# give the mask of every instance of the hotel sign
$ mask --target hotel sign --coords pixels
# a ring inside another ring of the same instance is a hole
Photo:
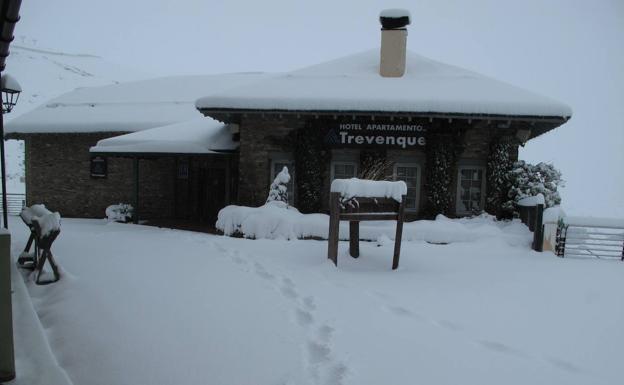
[[[404,124],[400,123],[394,124],[368,122],[370,123],[338,123],[332,126],[325,138],[325,142],[329,145],[335,147],[380,147],[406,149],[422,147],[426,145],[425,133],[427,129],[421,124]]]

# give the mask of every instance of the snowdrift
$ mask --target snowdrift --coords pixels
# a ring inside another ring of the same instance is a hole
[[[269,202],[259,207],[251,207],[231,205],[224,208],[219,212],[216,227],[226,235],[257,239],[284,239],[288,240],[309,238],[328,239],[329,216],[325,214],[302,214],[297,209],[282,202]],[[469,242],[488,237],[502,238],[512,244],[530,243],[532,233],[518,220],[503,222],[496,221],[494,217],[487,215],[466,219],[451,219],[439,214],[435,220],[422,220],[404,223],[403,241],[423,241],[442,244],[458,242]],[[394,239],[396,222],[392,221],[373,221],[360,224],[360,239],[372,241]],[[341,221],[339,238],[347,241],[349,234],[348,222]]]

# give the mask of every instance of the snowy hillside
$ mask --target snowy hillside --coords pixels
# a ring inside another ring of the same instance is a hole
[[[111,63],[100,57],[87,54],[62,52],[38,46],[36,40],[22,36],[18,36],[11,45],[5,72],[14,76],[19,82],[23,90],[13,111],[5,116],[5,122],[31,110],[50,99],[77,88],[103,85],[147,78],[151,76]],[[23,178],[24,172],[23,166],[24,158],[23,143],[13,140],[6,142],[7,176],[7,188],[9,192],[24,192]]]

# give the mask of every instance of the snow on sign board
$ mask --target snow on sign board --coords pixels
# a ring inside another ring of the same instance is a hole
[[[350,199],[354,197],[371,198],[391,198],[398,202],[402,202],[402,196],[407,194],[407,185],[402,181],[380,181],[366,180],[355,178],[348,179],[335,179],[331,185],[331,192],[336,192],[340,193],[343,199]]]

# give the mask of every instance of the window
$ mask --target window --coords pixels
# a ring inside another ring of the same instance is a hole
[[[397,163],[394,167],[394,171],[393,180],[400,180],[405,182],[407,186],[407,193],[405,205],[405,209],[409,211],[418,211],[420,176],[420,167],[415,164],[405,164]]]
[[[484,200],[485,196],[484,192],[485,188],[485,167],[461,167],[460,165],[458,177],[457,200],[456,208],[458,214],[468,214],[480,212],[483,210]]]
[[[90,174],[92,178],[107,178],[107,159],[104,157],[96,156],[91,158],[90,167]]]
[[[294,161],[290,160],[273,160],[271,168],[271,178],[270,183],[272,183],[276,176],[282,171],[283,167],[287,167],[290,177],[290,181],[287,183],[288,201],[289,205],[294,205],[295,199],[295,190],[294,186],[295,172],[295,166]]]
[[[331,180],[338,179],[347,179],[351,178],[356,177],[357,171],[357,164],[354,162],[340,162],[336,161],[331,163]]]
[[[181,160],[178,162],[177,177],[179,179],[188,179],[189,177],[189,164],[187,160]]]

